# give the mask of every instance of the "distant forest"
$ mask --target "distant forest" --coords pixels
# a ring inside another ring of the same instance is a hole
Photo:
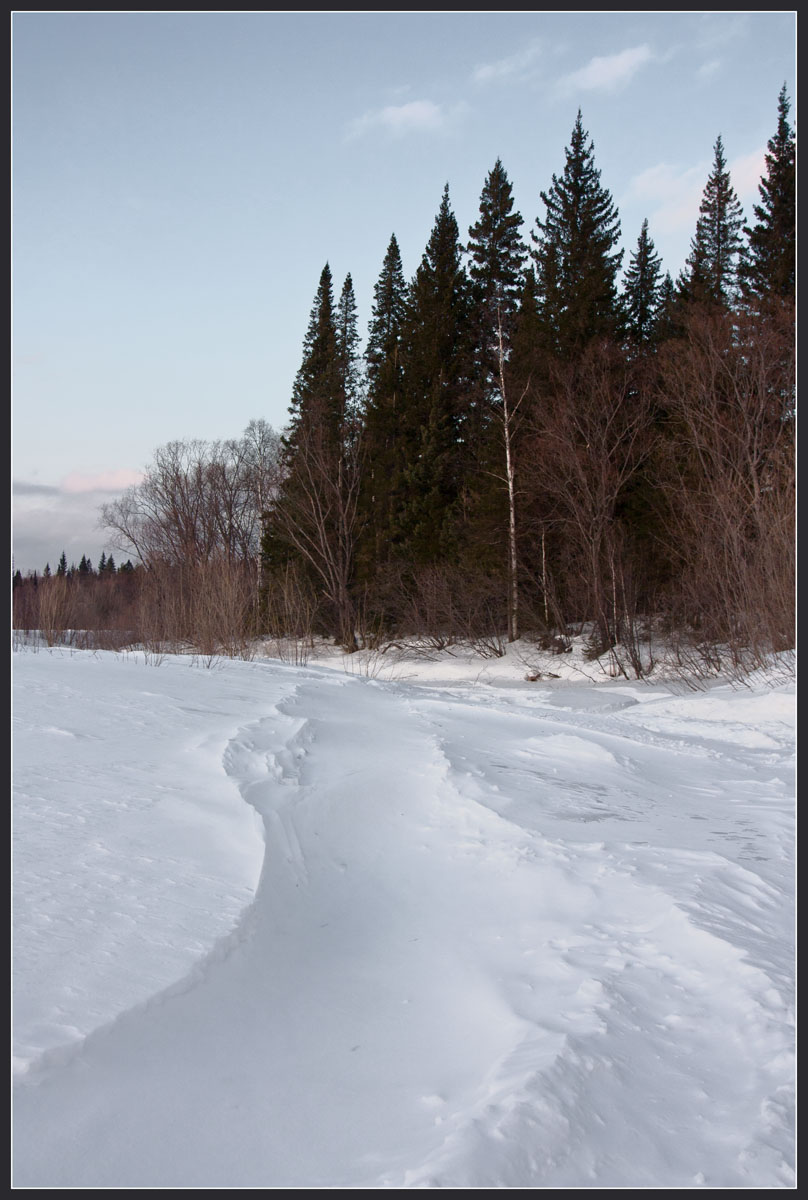
[[[527,231],[499,159],[485,178],[477,219],[462,242],[446,185],[420,265],[408,283],[394,234],[381,265],[363,354],[351,275],[337,293],[328,263],[320,274],[285,428],[280,434],[258,419],[232,442],[174,442],[158,450],[143,480],[101,512],[126,569],[109,559],[14,577],[14,627],[40,630],[55,641],[68,629],[94,631],[97,644],[185,645],[211,653],[246,653],[253,639],[331,637],[348,651],[418,636],[439,647],[468,638],[488,654],[525,635],[560,652],[571,629],[587,630],[593,658],[611,648],[621,671],[638,676],[647,670],[652,640],[664,638],[685,657],[747,669],[795,642],[795,135],[784,85],[751,219],[746,225],[718,136],[687,261],[676,279],[665,271],[646,220],[624,265],[619,214],[596,166],[593,143],[578,112],[560,172],[540,194],[543,211]]]

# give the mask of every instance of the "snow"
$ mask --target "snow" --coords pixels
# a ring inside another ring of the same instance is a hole
[[[14,654],[13,828],[14,968],[14,1187],[794,1187],[794,682],[775,670],[740,687],[721,682],[695,692],[660,681],[609,680],[578,654],[548,658],[541,680],[526,682],[526,651],[512,648],[502,660],[451,651],[427,656],[343,655],[323,649],[302,666],[276,660],[230,661],[51,649]]]

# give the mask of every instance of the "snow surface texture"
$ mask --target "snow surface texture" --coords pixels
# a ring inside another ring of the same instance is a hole
[[[794,684],[774,681],[681,694],[651,683],[524,682],[513,669],[494,686],[454,661],[410,666],[410,682],[390,682],[309,664],[221,661],[208,670],[186,659],[53,650],[14,655],[14,1186],[19,1187],[794,1187]]]

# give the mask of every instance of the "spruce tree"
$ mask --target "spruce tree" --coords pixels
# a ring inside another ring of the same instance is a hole
[[[287,465],[293,464],[295,449],[302,434],[319,425],[328,427],[328,434],[333,438],[337,438],[341,419],[338,399],[341,389],[331,267],[326,263],[321,274],[304,341],[302,362],[295,378],[290,409],[290,422],[283,443]]]
[[[679,327],[679,310],[676,286],[669,271],[667,271],[660,285],[657,315],[655,329],[655,341],[659,343],[669,340],[677,334]]]
[[[337,366],[342,396],[341,403],[343,421],[352,421],[357,412],[361,388],[360,369],[360,357],[358,352],[359,338],[357,327],[357,311],[352,279],[350,272],[346,277],[341,293],[336,314],[336,346]]]
[[[489,173],[480,198],[479,219],[469,230],[468,252],[471,259],[468,271],[472,284],[471,293],[475,311],[475,335],[482,360],[482,369],[489,383],[496,389],[498,377],[499,336],[502,332],[506,354],[521,290],[526,249],[519,234],[523,221],[519,211],[513,212],[512,186],[499,158]]]
[[[661,295],[661,261],[648,232],[648,220],[644,219],[635,252],[632,256],[625,277],[623,301],[625,310],[626,332],[630,340],[637,346],[644,346],[652,341],[659,310]]]
[[[390,556],[393,516],[405,466],[401,452],[401,433],[403,381],[402,336],[407,315],[407,291],[398,243],[393,233],[387,249],[379,278],[374,288],[374,301],[365,354],[367,386],[363,431],[366,469],[363,474],[361,504],[364,536],[360,551],[361,572],[366,579],[373,573],[374,569]]]
[[[465,450],[468,434],[468,385],[471,372],[469,325],[470,306],[468,280],[461,261],[462,248],[456,219],[451,209],[447,183],[425,253],[409,290],[404,369],[404,402],[401,427],[402,452],[408,465],[402,480],[402,498],[396,517],[396,541],[405,560],[421,563],[440,561],[455,554],[457,542],[457,512],[465,463]]]
[[[365,354],[367,369],[369,399],[380,392],[395,391],[400,388],[400,348],[401,334],[406,315],[406,286],[397,238],[392,234],[383,262],[379,278],[374,287],[374,301]]]
[[[332,629],[345,648],[356,648],[350,587],[353,565],[358,479],[358,440],[355,435],[355,406],[356,350],[355,303],[349,275],[342,290],[339,308],[334,310],[331,269],[327,263],[321,274],[304,343],[302,363],[294,382],[289,430],[282,440],[285,477],[268,515],[262,542],[263,566],[268,573],[292,560],[303,566],[331,608]]]
[[[488,176],[481,195],[478,221],[469,230],[471,294],[473,309],[472,330],[475,365],[473,384],[477,399],[471,412],[470,461],[475,465],[473,483],[466,486],[466,496],[468,554],[478,565],[493,553],[495,570],[502,572],[501,549],[507,545],[507,588],[505,593],[509,641],[518,637],[518,591],[516,538],[515,481],[516,476],[515,435],[518,400],[508,385],[507,370],[522,285],[526,251],[519,232],[523,222],[519,212],[514,212],[511,185],[499,158]]]
[[[778,98],[778,122],[776,134],[768,141],[768,152],[765,157],[766,173],[759,185],[761,203],[754,205],[755,225],[743,228],[749,240],[747,255],[742,263],[741,282],[745,296],[753,298],[759,303],[771,297],[785,299],[794,296],[796,275],[796,207],[795,134],[788,120],[790,104],[784,83]]]
[[[542,321],[536,276],[533,267],[529,266],[525,271],[520,291],[518,306],[512,324],[510,340],[510,352],[506,375],[509,387],[520,395],[540,374],[544,350],[541,339]]]
[[[600,184],[600,171],[595,167],[593,142],[584,128],[580,109],[573,130],[562,177],[553,175],[551,188],[540,193],[546,208],[545,220],[536,219],[537,232],[531,234],[545,336],[550,347],[563,359],[575,358],[582,348],[595,338],[616,336],[620,324],[616,281],[623,253],[614,249],[620,237],[619,217],[610,193]]]
[[[67,577],[68,569],[65,551],[63,549],[57,568],[57,576]]]
[[[720,134],[715,142],[713,167],[703,193],[699,216],[688,259],[679,280],[679,294],[685,302],[729,309],[736,298],[738,260],[743,246],[741,235],[743,212],[732,185],[724,154],[722,139]]]

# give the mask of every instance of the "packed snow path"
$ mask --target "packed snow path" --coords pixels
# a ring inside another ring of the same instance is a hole
[[[793,687],[755,698],[723,688],[697,697],[640,686],[569,689],[418,688],[275,664],[229,664],[209,673],[170,660],[155,671],[107,656],[19,657],[17,718],[23,731],[39,720],[80,748],[80,732],[47,711],[47,688],[92,689],[93,671],[115,686],[134,722],[154,711],[170,737],[170,708],[189,724],[187,697],[194,695],[204,735],[151,753],[179,791],[184,768],[192,802],[199,770],[220,789],[228,827],[255,811],[264,823],[263,863],[255,892],[244,886],[254,868],[246,833],[230,848],[232,879],[213,878],[211,851],[190,845],[185,869],[178,861],[179,834],[153,849],[154,877],[139,880],[153,946],[122,926],[126,901],[110,907],[115,940],[82,950],[108,1005],[62,1019],[73,1035],[44,1034],[27,972],[58,994],[59,965],[35,953],[31,872],[45,879],[56,844],[16,850],[16,1037],[26,1047],[14,1097],[14,1185],[124,1187],[792,1186],[793,1182]],[[165,852],[191,888],[195,852],[203,867],[202,898],[223,897],[221,911],[191,914],[187,931],[151,911],[164,892]],[[15,773],[24,826],[36,792],[21,736]],[[110,852],[109,872],[126,881],[129,840]],[[163,986],[144,993],[144,965]]]

